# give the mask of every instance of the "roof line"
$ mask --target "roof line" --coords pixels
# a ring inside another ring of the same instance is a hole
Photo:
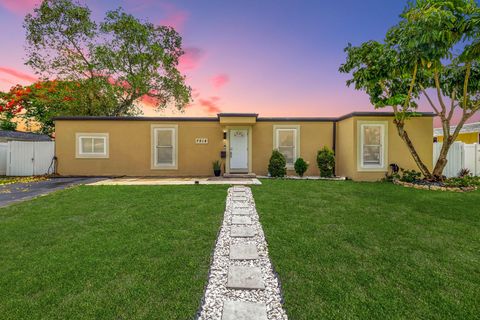
[[[217,116],[218,118],[223,117],[253,117],[257,118],[258,116],[258,114],[256,113],[218,113]]]
[[[337,121],[341,121],[352,117],[371,116],[392,116],[396,115],[392,112],[351,112],[351,113],[341,116],[337,118]],[[416,112],[417,115],[421,116],[430,117],[434,117],[436,113],[430,112]]]
[[[294,121],[303,122],[334,122],[338,119],[337,118],[329,117],[263,117],[257,119],[257,122],[296,122]]]
[[[202,121],[200,122],[209,121],[215,122],[219,119],[216,117],[155,117],[133,116],[60,116],[54,118],[54,121],[61,120],[59,121],[79,120],[83,121],[87,120],[98,121]]]
[[[259,114],[247,113],[219,113],[217,117],[155,117],[133,116],[122,116],[118,117],[110,116],[62,116],[53,118],[56,121],[83,120],[104,121],[178,121],[193,122],[197,121],[204,122],[206,121],[211,122],[215,122],[219,120],[219,117],[257,117]],[[338,122],[352,117],[383,116],[394,116],[394,112],[354,112],[338,117],[258,117],[256,121],[263,122],[277,121],[282,122],[292,122],[296,121],[303,122]],[[436,114],[429,112],[418,112],[418,116],[433,117]]]

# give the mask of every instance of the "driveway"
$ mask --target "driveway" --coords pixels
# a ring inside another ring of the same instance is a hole
[[[80,177],[76,178],[54,178],[42,181],[25,183],[17,183],[5,185],[0,185],[0,207],[4,207],[14,203],[16,203],[34,198],[38,196],[44,195],[76,185],[85,184],[96,182],[104,179],[102,178],[85,178]]]

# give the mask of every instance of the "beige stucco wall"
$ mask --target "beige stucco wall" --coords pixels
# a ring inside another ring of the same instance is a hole
[[[381,180],[385,175],[385,171],[360,171],[357,164],[358,144],[358,121],[388,121],[388,131],[387,135],[388,141],[387,164],[394,163],[398,164],[401,168],[412,169],[419,171],[405,144],[398,135],[395,125],[392,117],[354,117],[339,122],[337,128],[337,174],[348,177],[354,180],[369,181]],[[408,120],[405,127],[416,149],[424,163],[431,169],[433,164],[433,117],[419,117]],[[347,142],[349,136],[353,138]]]
[[[223,148],[223,130],[227,127],[222,125],[217,121],[179,121],[173,122],[126,120],[58,120],[56,124],[56,154],[58,158],[58,173],[62,175],[113,176],[212,176],[212,161],[220,159],[220,153]],[[306,175],[319,175],[316,160],[317,151],[324,146],[333,147],[333,122],[320,122],[300,121],[296,122],[274,121],[259,121],[251,126],[252,138],[252,172],[258,175],[266,175],[269,161],[274,141],[272,128],[276,125],[284,126],[288,125],[300,127],[300,156],[311,164]],[[357,167],[357,120],[373,120],[388,121],[388,163],[394,162],[405,168],[417,169],[407,149],[397,134],[391,117],[353,117],[338,122],[336,146],[337,174],[357,180],[377,180],[383,178],[385,172],[358,172]],[[151,126],[157,124],[173,124],[178,126],[178,170],[160,170],[151,168],[152,145],[151,140]],[[76,133],[109,133],[109,159],[94,159],[76,158]],[[432,143],[433,121],[431,117],[410,119],[406,127],[421,156],[430,167],[432,162]],[[195,144],[195,138],[208,138],[208,144]],[[295,175],[293,170],[287,174]]]
[[[137,121],[56,121],[56,154],[58,158],[58,172],[62,175],[86,175],[91,176],[102,175],[155,176],[212,176],[212,162],[220,158],[220,152],[223,147],[223,131],[218,122],[173,122]],[[152,124],[178,124],[178,170],[159,170],[151,169],[151,128]],[[109,159],[75,159],[75,149],[76,145],[75,136],[76,132],[89,133],[109,133]],[[195,138],[208,138],[210,143],[203,145],[195,144]]]
[[[319,171],[316,162],[317,151],[325,145],[332,149],[333,139],[333,122],[257,122],[253,128],[253,172],[259,175],[267,175],[268,171],[268,164],[274,145],[273,130],[274,126],[299,126],[300,130],[300,157],[309,162],[310,164],[309,168],[305,175],[319,175]],[[295,175],[295,170],[288,170],[288,175]]]
[[[354,128],[354,118],[349,118],[344,120],[337,123],[336,136],[336,173],[338,176],[351,177],[353,176],[356,168],[355,164],[356,162],[355,146],[353,138]]]

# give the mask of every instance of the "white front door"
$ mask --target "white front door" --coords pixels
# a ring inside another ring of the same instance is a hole
[[[233,172],[241,172],[248,173],[248,129],[234,129],[230,131],[229,139],[230,137],[230,170]]]

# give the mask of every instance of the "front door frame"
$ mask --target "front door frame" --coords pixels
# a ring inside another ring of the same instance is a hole
[[[247,130],[248,132],[248,145],[247,149],[248,155],[247,159],[248,165],[248,174],[252,173],[252,126],[226,126],[225,129],[227,133],[226,150],[227,157],[226,158],[225,171],[227,174],[240,173],[246,173],[244,172],[240,172],[233,170],[230,169],[230,136],[231,130]]]

